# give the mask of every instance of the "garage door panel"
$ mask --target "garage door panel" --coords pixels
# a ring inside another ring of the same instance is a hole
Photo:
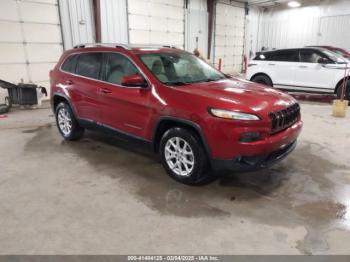
[[[166,32],[168,29],[167,19],[165,18],[160,18],[152,17],[150,18],[151,24],[150,29],[156,31],[161,31]]]
[[[1,20],[5,20],[18,21],[19,19],[18,13],[17,10],[16,2],[12,0],[2,0],[1,3],[0,14],[0,18]]]
[[[215,52],[216,56],[220,57],[219,58],[225,54],[225,47],[223,46],[217,46],[216,44],[215,48]]]
[[[216,24],[219,25],[225,25],[226,23],[226,17],[222,15],[217,15],[215,19],[216,20]]]
[[[26,47],[27,52],[29,61],[32,62],[49,62],[58,61],[59,58],[62,53],[62,48],[60,45],[50,44],[27,44]]]
[[[184,34],[180,33],[168,33],[168,43],[172,43],[172,45],[174,45],[178,47],[183,47],[184,41]]]
[[[35,3],[29,2],[23,2],[19,4],[19,6],[23,21],[31,22],[48,23],[59,24],[59,19],[57,10],[57,6],[52,5]],[[40,10],[40,14],[38,14],[38,10]]]
[[[61,41],[60,32],[60,28],[58,25],[44,24],[34,24],[28,23],[23,25],[24,34],[25,34],[27,43],[28,42],[43,42],[60,43]]]
[[[168,25],[168,31],[173,32],[183,33],[184,29],[184,22],[183,20],[179,21],[181,20],[176,20],[168,19],[167,23]]]
[[[226,27],[225,25],[221,25],[217,24],[216,27],[216,35],[220,35],[224,36],[226,33]]]
[[[184,16],[184,13],[183,8],[172,6],[168,6],[161,4],[155,4],[151,3],[150,6],[150,13],[148,13],[152,16],[160,17],[169,18],[175,19],[182,20]]]
[[[1,37],[3,40],[1,41],[12,42],[23,42],[23,39],[21,33],[21,28],[19,23],[7,22],[2,22],[1,20],[0,25],[0,33]]]
[[[244,25],[245,13],[244,8],[237,7],[226,4],[221,3],[217,3],[216,6],[215,34],[214,64],[215,62],[216,66],[220,58],[222,58],[222,70],[227,73],[231,73],[238,72],[233,70],[241,71],[242,65],[243,48],[244,40]]]
[[[225,36],[223,36],[217,35],[215,39],[215,45],[220,46],[225,46],[226,40]]]
[[[150,35],[149,31],[137,30],[130,30],[129,34],[130,40],[131,43],[136,44],[150,44]]]
[[[128,0],[128,9],[129,13],[133,14],[148,15],[149,15],[149,4],[151,4],[147,1],[133,0]]]
[[[151,0],[151,2],[156,3],[161,3],[163,4],[176,6],[181,7],[183,6],[183,0]]]
[[[6,80],[6,81],[14,83],[17,83],[21,81],[22,78],[24,82],[28,82],[29,80],[29,78],[25,67],[24,64],[8,64],[6,65],[0,64],[0,79]]]
[[[0,44],[0,55],[1,59],[0,61],[2,64],[5,63],[25,63],[26,61],[24,53],[23,45],[21,44]]]
[[[151,43],[158,43],[162,45],[166,45],[168,41],[168,36],[166,32],[150,32],[150,39]]]
[[[35,2],[39,3],[50,4],[57,4],[57,0],[35,0]],[[33,0],[21,0],[24,2],[33,2]]]
[[[184,0],[168,0],[164,1],[156,0],[128,0],[128,7],[129,29],[129,39],[131,44],[145,44],[178,45],[182,47],[184,46]]]
[[[151,18],[147,16],[130,15],[129,18],[129,28],[132,29],[150,30],[150,22]]]
[[[48,81],[49,79],[49,71],[53,69],[55,65],[55,63],[41,63],[39,64],[30,64],[29,67],[31,74],[32,80],[33,82],[40,81]]]

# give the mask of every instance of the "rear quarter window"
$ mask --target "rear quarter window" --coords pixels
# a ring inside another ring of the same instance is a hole
[[[62,65],[61,68],[63,71],[71,73],[75,73],[76,66],[77,62],[78,55],[72,55],[67,58],[66,59]]]

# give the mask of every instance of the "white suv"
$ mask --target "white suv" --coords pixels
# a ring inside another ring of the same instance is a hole
[[[290,91],[303,91],[321,93],[336,93],[339,97],[341,93],[341,88],[345,74],[345,68],[350,65],[348,60],[333,52],[320,48],[301,48],[299,49],[288,49],[271,51],[258,53],[256,57],[249,62],[246,78],[251,81]],[[350,100],[350,81],[348,81],[345,97]]]

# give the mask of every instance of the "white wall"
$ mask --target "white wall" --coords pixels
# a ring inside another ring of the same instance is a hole
[[[260,19],[257,43],[256,47],[253,51],[261,50],[262,47],[273,48],[286,48],[301,47],[309,45],[331,45],[340,47],[350,49],[350,1],[346,0],[314,0],[310,1],[303,1],[302,7],[293,9],[287,7],[283,5],[277,7],[271,8],[264,12]]]

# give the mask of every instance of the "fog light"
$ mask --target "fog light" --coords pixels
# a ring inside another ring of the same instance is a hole
[[[241,134],[240,139],[241,142],[247,142],[245,143],[257,141],[261,139],[262,137],[260,133],[258,132],[247,132],[249,133],[245,133]]]

